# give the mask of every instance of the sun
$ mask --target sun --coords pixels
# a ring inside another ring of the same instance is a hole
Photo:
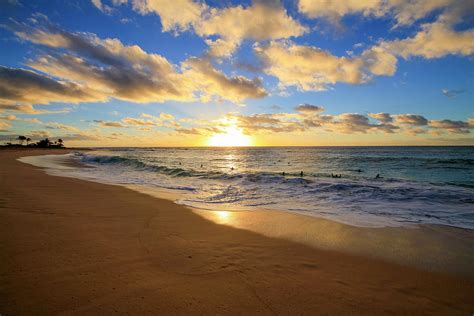
[[[226,127],[222,133],[216,134],[210,137],[208,141],[208,146],[230,147],[252,146],[252,141],[251,137],[243,134],[241,130],[236,127],[231,125]]]

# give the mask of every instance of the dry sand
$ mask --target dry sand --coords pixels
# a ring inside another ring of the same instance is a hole
[[[460,314],[471,315],[474,311],[474,282],[472,278],[432,272],[341,252],[317,249],[299,243],[263,236],[253,232],[216,224],[197,215],[188,209],[166,200],[154,198],[122,187],[100,184],[69,178],[49,176],[39,169],[14,160],[21,156],[59,152],[1,150],[0,158],[0,315],[75,313],[101,314],[114,312],[136,314],[148,313],[177,314],[191,313],[208,314],[321,314],[325,313],[382,314]]]

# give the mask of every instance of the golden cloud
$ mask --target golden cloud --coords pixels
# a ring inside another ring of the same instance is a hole
[[[416,21],[425,17],[432,12],[436,10],[442,10],[447,19],[448,15],[452,21],[459,20],[460,15],[465,14],[468,9],[472,9],[472,5],[467,4],[471,1],[453,0],[412,0],[408,1],[404,0],[354,0],[338,1],[316,0],[298,0],[298,8],[300,12],[311,18],[325,18],[334,23],[340,23],[340,19],[345,15],[358,14],[365,16],[381,17],[384,16],[392,16],[396,21],[396,26],[411,25]]]
[[[429,59],[442,57],[449,54],[470,55],[474,53],[474,29],[462,31],[454,31],[452,27],[444,23],[438,22],[428,24],[424,24],[421,30],[413,37],[401,40],[387,41],[382,41],[379,47],[388,52],[406,58],[414,56],[421,56]]]
[[[241,42],[247,39],[258,41],[295,37],[303,34],[309,30],[288,15],[284,7],[277,0],[256,0],[250,5],[245,7],[241,5],[225,7],[221,9],[207,6],[205,3],[189,0],[170,1],[166,0],[131,0],[133,8],[142,14],[154,13],[160,16],[163,32],[172,31],[176,32],[192,30],[198,35],[204,38],[209,47],[209,54],[216,57],[228,57],[237,49]],[[217,40],[208,38],[213,36],[218,36]]]
[[[256,54],[262,61],[264,65],[264,72],[270,75],[277,77],[282,85],[287,86],[294,86],[303,91],[317,91],[326,90],[328,86],[340,82],[352,84],[360,84],[366,82],[370,79],[371,74],[368,68],[375,64],[374,55],[367,61],[360,57],[339,57],[316,47],[301,45],[288,41],[274,41],[265,45],[256,45],[254,49]]]
[[[179,68],[172,64],[163,56],[146,52],[136,45],[126,46],[116,39],[101,39],[93,34],[75,33],[66,32],[45,20],[43,25],[33,26],[21,23],[13,23],[10,29],[23,39],[52,48],[67,49],[65,53],[54,51],[27,62],[31,68],[61,79],[57,80],[28,70],[14,69],[2,67],[0,71],[0,84],[3,89],[0,98],[0,104],[46,104],[52,102],[101,102],[113,98],[134,102],[162,102],[172,100],[186,102],[198,100],[207,101],[217,98],[239,102],[249,98],[260,98],[267,95],[259,78],[249,79],[242,76],[230,77],[215,68],[209,61],[193,58],[186,60]]]

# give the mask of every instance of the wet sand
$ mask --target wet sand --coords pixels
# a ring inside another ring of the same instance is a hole
[[[121,187],[46,175],[43,170],[15,161],[17,157],[61,152],[55,151],[21,151],[1,150],[0,155],[0,213],[2,228],[0,232],[0,313],[8,315],[25,314],[87,313],[101,314],[114,312],[140,314],[146,313],[253,314],[320,314],[324,313],[379,314],[471,314],[474,310],[474,278],[391,263],[372,257],[325,249],[214,223],[179,205]],[[322,224],[316,236],[338,236],[326,232]],[[297,226],[297,222],[288,222],[288,226]]]
[[[401,227],[392,227],[372,228],[352,226],[321,218],[286,212],[278,212],[271,210],[247,211],[219,211],[193,210],[198,214],[217,223],[260,233],[266,236],[289,240],[308,245],[314,248],[332,250],[385,260],[408,266],[413,266],[427,270],[444,272],[474,278],[474,231],[460,228],[437,225],[413,225]]]

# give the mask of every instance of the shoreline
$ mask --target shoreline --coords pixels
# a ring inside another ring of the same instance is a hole
[[[230,313],[315,313],[472,313],[474,305],[470,300],[474,293],[474,280],[394,264],[380,260],[341,252],[310,247],[303,244],[211,222],[195,214],[189,209],[166,200],[152,197],[122,187],[69,178],[46,175],[44,171],[14,160],[26,154],[23,149],[20,153],[0,151],[3,196],[0,201],[1,214],[5,229],[2,233],[1,295],[0,310],[8,313],[109,312],[116,310],[122,313],[157,312]],[[37,150],[33,154],[46,154]]]
[[[474,230],[454,226],[430,224],[414,224],[403,226],[364,227],[347,224],[321,217],[280,210],[255,209],[251,210],[242,209],[236,210],[227,209],[219,211],[192,207],[176,203],[177,194],[161,190],[157,190],[142,186],[114,184],[160,199],[164,199],[190,210],[201,217],[214,223],[257,233],[269,237],[277,238],[295,242],[319,249],[323,249],[378,259],[406,266],[447,273],[474,278]]]
[[[185,205],[175,202],[181,198],[178,192],[173,192],[163,189],[157,189],[142,185],[134,185],[100,181],[83,176],[82,180],[104,184],[121,186],[160,199],[164,199],[191,210],[196,214],[215,223],[250,231],[269,237],[284,239],[306,245],[318,249],[323,249],[378,259],[402,265],[474,278],[474,231],[460,227],[436,224],[412,224],[400,226],[361,226],[349,224],[322,217],[281,210],[258,208],[250,210],[243,208],[223,208],[219,210],[203,209]],[[62,173],[60,169],[81,168],[93,168],[72,158],[58,155],[57,159],[45,156],[43,161],[37,161],[44,156],[36,156],[35,160],[30,160],[26,157],[21,157],[20,161],[42,168],[50,175],[64,177],[71,177],[70,173]]]

